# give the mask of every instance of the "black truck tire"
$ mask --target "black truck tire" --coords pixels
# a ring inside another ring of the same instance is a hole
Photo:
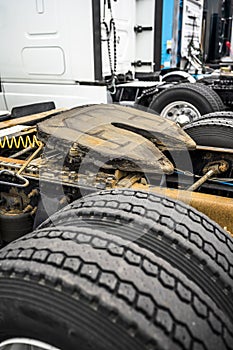
[[[228,148],[233,149],[233,118],[229,115],[224,117],[218,116],[208,116],[198,121],[189,124],[184,127],[185,132],[199,145],[217,147],[224,148]]]
[[[70,226],[47,227],[11,243],[0,251],[0,343],[14,338],[34,339],[62,350],[162,350],[233,349],[233,324],[208,295],[180,271],[167,261],[145,249],[114,234],[106,233],[93,227],[82,227],[81,222],[78,228],[70,222]]]
[[[229,119],[233,120],[233,112],[231,111],[216,111],[218,112],[214,112],[203,115],[199,120],[209,119],[216,118],[216,119],[220,118]]]
[[[178,269],[197,285],[233,320],[233,306],[232,302],[233,294],[233,240],[227,232],[203,214],[191,207],[183,203],[160,195],[138,191],[122,190],[105,191],[87,196],[69,205],[46,221],[41,227],[45,227],[49,225],[78,226],[82,223],[92,227],[97,227],[106,232],[117,235],[129,240],[136,241],[138,245],[167,260],[170,264]]]
[[[23,212],[18,214],[4,213],[0,211],[0,239],[4,242],[10,242],[28,233],[33,231],[33,223],[34,219],[31,213],[23,213]]]
[[[220,111],[224,109],[224,105],[221,99],[216,92],[207,86],[201,84],[191,83],[181,83],[163,90],[163,91],[156,95],[154,97],[149,107],[149,111],[154,111],[160,114],[164,117],[168,118],[174,121],[178,121],[179,115],[186,116],[187,121],[191,122],[200,118],[202,115],[217,111]]]

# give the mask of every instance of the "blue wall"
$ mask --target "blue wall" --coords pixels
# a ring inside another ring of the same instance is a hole
[[[170,67],[170,55],[167,51],[167,41],[173,40],[172,39],[172,31],[173,23],[174,5],[174,1],[176,0],[164,0],[163,2],[163,6],[162,27],[162,34],[161,61],[161,65],[166,67]]]

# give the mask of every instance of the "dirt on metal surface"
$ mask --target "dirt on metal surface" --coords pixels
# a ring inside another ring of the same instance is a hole
[[[94,156],[93,161],[101,155],[110,159],[123,159],[128,160],[125,165],[118,168],[122,170],[136,171],[132,163],[140,164],[141,171],[148,171],[169,174],[173,173],[174,169],[173,165],[161,151],[165,149],[184,149],[191,150],[195,149],[196,145],[192,139],[179,127],[174,123],[168,120],[152,114],[143,111],[128,107],[128,108],[118,105],[110,104],[108,105],[92,105],[84,107],[79,107],[63,113],[38,124],[38,138],[46,144],[49,138],[53,142],[59,139],[59,143],[69,146],[73,143],[77,143],[82,151],[88,152],[91,150]]]
[[[194,141],[177,125],[173,122],[167,119],[161,117],[155,114],[148,113],[138,109],[112,104],[100,104],[98,105],[93,105],[75,108],[54,117],[44,122],[39,123],[38,127],[40,136],[42,132],[46,134],[51,134],[56,131],[56,135],[65,141],[65,140],[74,141],[73,136],[79,136],[84,133],[89,133],[93,130],[109,124],[113,125],[119,129],[131,129],[131,131],[145,136],[145,132],[151,133],[152,138],[156,138],[158,144],[164,144],[166,148],[178,149],[185,146],[190,150],[195,149],[196,145]]]
[[[15,159],[7,157],[0,157],[0,162],[5,162],[13,164],[18,164],[23,165],[27,162],[25,160]]]

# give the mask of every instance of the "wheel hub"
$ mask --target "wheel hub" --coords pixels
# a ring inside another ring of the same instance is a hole
[[[193,105],[192,104],[185,101],[174,101],[176,102],[169,103],[161,112],[161,116],[169,119],[183,126],[201,117],[201,115],[197,108]]]
[[[0,343],[0,350],[59,350],[59,349],[52,346],[43,342],[37,340],[24,338],[13,338]]]

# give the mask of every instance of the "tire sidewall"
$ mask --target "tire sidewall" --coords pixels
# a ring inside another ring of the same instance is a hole
[[[24,338],[37,340],[62,350],[89,350],[93,348],[94,343],[94,350],[124,350],[125,346],[120,341],[112,339],[112,335],[117,324],[112,324],[104,315],[89,306],[80,295],[76,299],[70,295],[70,290],[67,294],[64,290],[60,292],[46,286],[40,285],[36,282],[12,278],[12,279],[0,280],[0,295],[1,301],[0,308],[0,341],[16,338]],[[1,288],[2,284],[7,284],[9,292],[9,286],[11,286],[12,293],[3,294],[4,288]],[[123,336],[124,331],[124,327],[121,327]],[[138,348],[135,344],[135,349]]]
[[[166,106],[171,103],[178,101],[182,101],[187,102],[191,104],[199,111],[201,115],[210,113],[214,111],[213,107],[211,105],[206,97],[197,92],[187,88],[180,87],[180,88],[166,90],[162,92],[154,98],[154,99],[150,105],[150,110],[152,110],[158,113],[161,113]]]

